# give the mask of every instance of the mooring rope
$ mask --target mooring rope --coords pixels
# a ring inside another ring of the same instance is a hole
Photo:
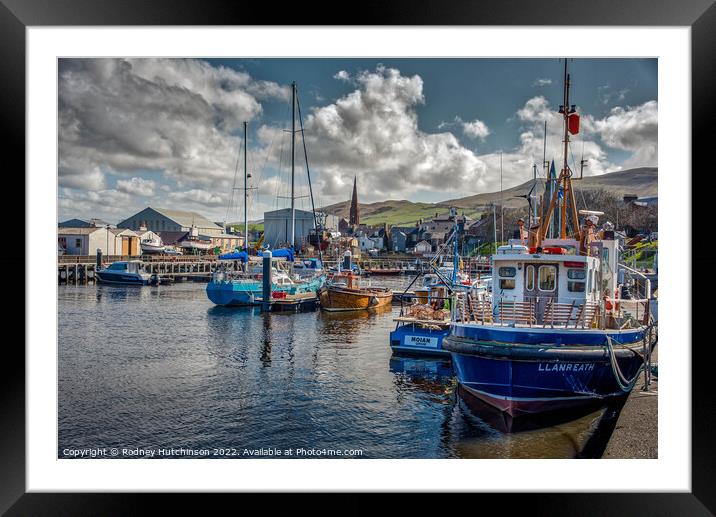
[[[637,379],[644,367],[644,362],[642,357],[642,363],[634,376],[631,380],[627,380],[620,368],[616,359],[611,338],[607,333],[606,338],[606,347],[609,354],[611,367],[616,381],[622,391],[626,393],[630,392],[633,388],[637,380]],[[638,353],[628,348],[632,353],[639,357],[641,357]]]

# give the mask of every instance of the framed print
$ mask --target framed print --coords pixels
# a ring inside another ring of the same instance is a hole
[[[2,3],[5,138],[25,179],[6,192],[26,191],[24,251],[25,351],[8,346],[2,430],[3,483],[0,507],[11,516],[91,509],[97,514],[139,503],[138,495],[105,492],[477,492],[531,492],[514,500],[559,514],[615,511],[710,514],[714,510],[712,428],[714,403],[707,381],[712,351],[691,330],[710,305],[690,296],[708,268],[708,202],[690,194],[708,191],[702,174],[691,174],[708,148],[716,9],[708,2],[613,5],[506,6],[502,4],[374,5],[359,12],[349,26],[313,17],[321,8],[314,4],[296,20],[269,6],[163,3],[96,7],[71,0],[48,7],[36,2]]]

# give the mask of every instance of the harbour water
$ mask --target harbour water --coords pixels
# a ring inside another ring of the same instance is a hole
[[[118,457],[186,457],[186,450],[206,450],[206,457],[273,457],[275,450],[307,451],[291,457],[328,457],[339,453],[356,458],[561,458],[589,456],[590,445],[604,421],[604,409],[534,430],[507,433],[469,406],[458,393],[449,361],[392,357],[387,338],[400,307],[394,306],[381,313],[329,313],[318,311],[295,314],[263,313],[253,308],[225,308],[214,306],[205,295],[205,284],[191,282],[165,286],[59,285],[58,290],[59,429],[58,457],[75,457],[83,449],[118,451]],[[399,288],[412,277],[375,277],[373,283]]]

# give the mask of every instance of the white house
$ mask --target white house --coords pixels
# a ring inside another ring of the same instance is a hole
[[[421,240],[421,241],[417,243],[414,249],[414,253],[418,255],[423,255],[431,252],[432,250],[432,245],[428,242],[424,240]]]
[[[58,228],[58,243],[65,251],[66,255],[94,255],[99,248],[104,255],[139,256],[141,253],[139,236],[133,231],[126,229],[99,227],[67,228]]]

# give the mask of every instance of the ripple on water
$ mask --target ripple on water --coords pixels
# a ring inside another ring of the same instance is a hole
[[[224,308],[211,305],[205,294],[205,283],[181,283],[169,286],[144,287],[120,286],[59,286],[59,336],[59,452],[68,447],[156,447],[319,448],[362,449],[367,458],[522,457],[572,457],[593,430],[595,415],[533,433],[502,434],[466,409],[455,392],[455,383],[449,362],[391,357],[388,339],[398,307],[379,313],[338,313],[264,314],[255,308]],[[412,278],[373,279],[397,289]]]

